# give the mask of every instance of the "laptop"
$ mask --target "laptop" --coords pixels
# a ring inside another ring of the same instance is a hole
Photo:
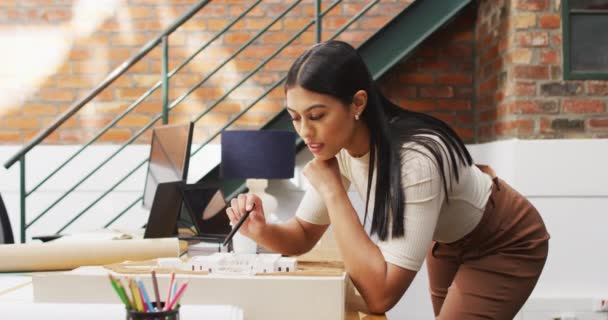
[[[188,228],[192,231],[192,235],[179,235],[180,238],[186,240],[199,240],[211,242],[222,242],[231,230],[230,222],[228,217],[225,213],[227,206],[225,198],[223,193],[218,185],[214,183],[196,183],[182,186],[183,207],[178,220],[178,228],[184,227]]]
[[[210,242],[222,242],[231,230],[228,217],[225,213],[226,203],[224,196],[220,188],[213,184],[202,183],[189,185],[180,181],[176,182],[159,183],[155,193],[144,235],[144,238],[154,238],[177,237],[182,240],[198,240]],[[189,231],[185,233],[180,232],[185,229]]]

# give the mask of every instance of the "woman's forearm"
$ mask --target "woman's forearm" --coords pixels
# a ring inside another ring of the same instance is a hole
[[[359,218],[350,201],[345,191],[339,190],[335,192],[324,193],[325,200],[330,216],[333,230],[344,261],[345,267],[351,279],[367,303],[371,305],[378,303],[379,300],[383,300],[385,292],[384,287],[387,271],[387,265],[380,250],[371,240],[360,223]]]
[[[306,233],[295,218],[293,218],[286,222],[281,224],[267,224],[261,233],[253,236],[253,239],[260,245],[269,250],[286,255],[298,255],[307,252],[313,247],[315,243],[314,239],[309,239],[306,234]]]

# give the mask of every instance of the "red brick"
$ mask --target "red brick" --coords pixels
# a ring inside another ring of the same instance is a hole
[[[95,81],[93,77],[89,76],[75,75],[77,76],[61,76],[56,78],[57,88],[93,88],[100,81]]]
[[[489,108],[491,109],[481,111],[479,114],[479,120],[484,123],[487,122],[495,121],[500,118],[502,118],[502,113],[499,117],[499,109],[497,108]],[[501,108],[504,109],[504,108],[505,107]]]
[[[587,93],[591,95],[602,96],[608,96],[608,81],[589,81],[586,83],[587,87]]]
[[[525,29],[532,28],[536,26],[536,19],[537,15],[533,13],[529,13],[523,14],[515,14],[512,16],[513,24],[516,30],[517,29]]]
[[[505,93],[504,90],[498,90],[495,95],[495,99],[497,103],[499,103],[503,102],[505,97]]]
[[[463,44],[451,44],[441,50],[442,54],[443,52],[446,56],[451,57],[461,58],[464,57],[472,57],[473,51],[473,49],[471,45]]]
[[[549,78],[549,70],[547,66],[522,65],[513,66],[513,77],[517,79],[530,79],[543,80]]]
[[[557,65],[558,66],[551,66],[551,79],[554,80],[563,80],[563,71],[561,66]]]
[[[512,91],[508,93],[510,94],[508,95],[523,96],[534,96],[537,94],[536,87],[536,83],[534,82],[516,81],[514,81],[512,87]]]
[[[276,100],[264,99],[260,101],[254,106],[254,109],[272,113],[282,111],[284,107],[284,103],[283,100]]]
[[[598,113],[605,112],[605,102],[601,100],[593,99],[564,99],[562,102],[563,111],[567,113]]]
[[[483,125],[478,127],[478,136],[484,140],[483,138],[485,138],[485,140],[489,140],[488,138],[495,136],[494,129],[492,125]]]
[[[436,108],[436,101],[432,99],[406,99],[401,101],[400,100],[400,105],[405,108],[410,110],[419,111],[428,111],[435,110]]]
[[[58,107],[50,104],[27,103],[22,105],[20,110],[22,114],[32,116],[43,115],[53,115],[58,114]]]
[[[262,36],[261,37],[263,43],[268,44],[276,44],[281,45],[285,43],[294,36],[293,35],[293,34],[289,32],[267,32]]]
[[[531,62],[532,57],[532,53],[531,49],[525,48],[516,48],[512,51],[510,51],[507,55],[507,62],[511,63],[520,64],[527,64]]]
[[[509,104],[509,112],[515,114],[549,114],[558,112],[558,106],[556,101],[547,101],[543,100],[539,101],[527,100],[519,100],[513,102]]]
[[[484,63],[495,60],[499,55],[500,51],[499,50],[498,45],[493,45],[482,51],[480,59],[481,59],[482,63]]]
[[[250,31],[253,30],[260,30],[269,26],[269,25],[271,26],[267,29],[270,31],[278,31],[283,29],[283,25],[281,20],[280,20],[275,23],[271,25],[270,24],[271,24],[274,19],[268,18],[258,18],[252,19],[251,18],[244,20],[245,22],[245,28]]]
[[[136,99],[143,95],[147,90],[143,88],[120,88],[113,91],[116,93],[116,97],[119,99]]]
[[[250,40],[253,36],[252,34],[247,33],[231,32],[233,33],[228,33],[224,35],[224,43],[227,44],[231,45],[236,44],[243,44]]]
[[[471,104],[470,100],[458,99],[454,99],[444,100],[442,99],[437,101],[438,107],[439,110],[448,111],[470,111],[471,109]]]
[[[42,89],[38,92],[38,96],[42,99],[50,101],[66,102],[70,102],[74,100],[76,98],[71,90],[61,89]]]
[[[21,143],[23,142],[21,138],[21,130],[0,130],[0,143]]]
[[[417,90],[415,86],[392,86],[394,87],[389,86],[389,89],[387,95],[388,95],[395,98],[396,99],[406,99],[417,98]]]
[[[546,118],[541,118],[539,124],[539,131],[542,133],[547,132],[551,132],[553,131],[552,124],[552,119]]]
[[[145,34],[135,33],[123,34],[119,34],[113,35],[110,39],[111,44],[117,46],[141,46],[151,40],[151,38]],[[170,42],[173,42],[174,38],[173,34],[170,38]]]
[[[111,128],[100,137],[98,141],[101,142],[123,142],[129,140],[133,135],[133,134],[130,129],[118,128]]]
[[[495,91],[498,85],[498,81],[496,77],[497,76],[492,76],[492,77],[481,82],[479,86],[479,94],[484,95],[492,92]]]
[[[266,70],[275,71],[288,71],[291,66],[293,63],[293,61],[286,59],[275,58],[268,62],[265,66]]]
[[[468,128],[456,127],[454,129],[460,138],[465,142],[470,142],[473,140],[474,136],[474,131],[472,128]]]
[[[155,16],[153,9],[151,7],[141,6],[130,6],[128,7],[129,13],[129,17],[133,19],[151,18]],[[161,8],[157,8],[158,11]]]
[[[111,70],[109,65],[105,62],[91,62],[88,61],[84,62],[76,62],[72,63],[73,73],[78,74],[106,74]]]
[[[546,47],[549,43],[549,35],[545,32],[518,32],[515,36],[515,41],[518,46],[525,47]]]
[[[516,3],[515,8],[519,10],[526,11],[544,11],[548,9],[549,8],[549,4],[548,0],[516,0]]]
[[[418,66],[418,70],[421,71],[446,71],[450,69],[450,62],[445,59],[423,58],[424,59],[420,59]]]
[[[374,32],[370,30],[362,31],[349,31],[351,30],[343,32],[340,36],[339,35],[336,39],[351,43],[353,46],[357,47],[364,41],[370,37],[373,33]]]
[[[438,83],[441,84],[465,85],[471,85],[472,83],[472,74],[468,73],[447,73],[443,74],[440,74],[438,78]]]
[[[404,73],[399,75],[399,82],[405,84],[410,84],[427,85],[434,84],[435,82],[434,78],[434,74],[430,73]]]
[[[152,116],[147,115],[135,114],[129,114],[119,121],[117,124],[118,127],[126,127],[141,128],[145,126],[152,120]]]
[[[595,129],[608,130],[608,118],[604,117],[602,118],[593,118],[589,119],[589,126],[591,129]]]
[[[202,20],[198,20],[192,19],[182,24],[179,28],[180,31],[200,31],[207,30],[207,25],[206,21]],[[236,31],[236,28],[232,29]]]
[[[227,19],[215,18],[210,18],[205,22],[207,22],[207,26],[208,30],[213,31],[219,31],[223,29],[229,24],[231,20]]]
[[[557,14],[545,14],[547,15],[542,15],[541,14],[539,23],[541,28],[548,29],[558,29],[561,25],[561,16]]]
[[[562,38],[561,34],[553,34],[551,37],[551,45],[554,46],[558,47],[562,45]]]
[[[448,98],[453,97],[454,93],[453,88],[449,86],[436,86],[430,87],[421,87],[420,90],[420,96],[424,98]]]
[[[534,120],[526,119],[521,119],[519,120],[507,121],[499,122],[494,124],[494,130],[497,136],[518,134],[519,135],[533,133],[535,125]]]
[[[366,29],[373,29],[377,30],[383,27],[388,21],[388,17],[384,16],[386,17],[381,17],[365,19],[366,20],[361,21],[361,28]],[[344,22],[340,26],[348,21],[350,19],[344,18]]]
[[[40,122],[38,117],[26,116],[15,116],[13,117],[4,117],[4,128],[9,129],[36,129],[40,127]]]
[[[462,30],[455,32],[453,35],[453,40],[456,41],[473,41],[474,39],[474,35],[473,31],[469,30]]]
[[[560,51],[552,49],[547,49],[545,50],[541,50],[540,53],[540,63],[543,64],[559,64],[560,62]]]

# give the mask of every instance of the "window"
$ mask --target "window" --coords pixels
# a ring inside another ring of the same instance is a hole
[[[564,79],[604,79],[608,80],[608,0],[562,0],[564,69]]]

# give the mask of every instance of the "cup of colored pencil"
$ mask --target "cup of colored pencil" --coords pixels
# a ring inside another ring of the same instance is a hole
[[[122,303],[125,305],[127,312],[126,320],[179,320],[179,310],[180,306],[179,302],[187,286],[187,282],[178,286],[174,273],[172,272],[168,288],[169,288],[165,301],[161,301],[161,297],[159,293],[157,277],[154,270],[152,272],[152,281],[154,289],[154,296],[155,300],[152,300],[145,287],[143,281],[127,277],[124,285],[122,280],[110,275],[109,276],[110,282]]]

